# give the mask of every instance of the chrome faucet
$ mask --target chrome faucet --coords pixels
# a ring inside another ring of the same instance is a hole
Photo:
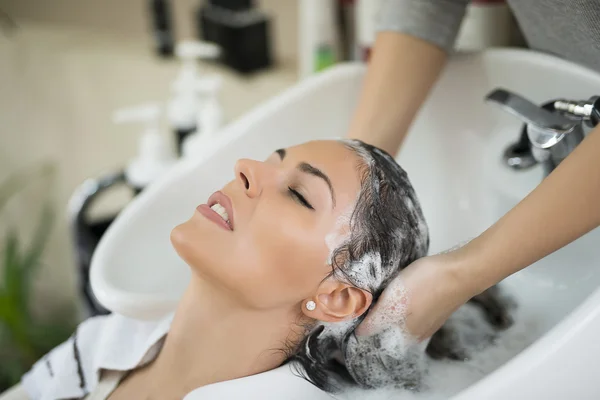
[[[486,96],[486,101],[496,103],[506,111],[522,120],[525,124],[519,141],[509,146],[504,153],[504,161],[509,167],[520,170],[528,168],[538,163],[542,164],[546,175],[556,168],[576,147],[584,138],[583,122],[592,127],[597,125],[600,120],[600,98],[596,96],[584,101],[554,100],[539,106],[520,96],[504,89],[496,89]]]

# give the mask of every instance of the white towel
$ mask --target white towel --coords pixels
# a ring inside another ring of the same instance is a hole
[[[172,318],[172,314],[160,321],[143,321],[130,319],[116,314],[107,316],[93,317],[80,324],[75,333],[65,342],[54,349],[35,364],[31,370],[22,378],[22,384],[32,400],[54,400],[80,398],[91,392],[97,385],[101,369],[123,371],[128,371],[152,361],[160,350],[164,338],[169,329]]]
[[[159,321],[140,321],[113,314],[108,316],[95,317],[87,320],[81,324],[71,338],[53,350],[35,364],[31,370],[22,379],[22,385],[31,400],[58,400],[83,398],[97,387],[101,370],[128,371],[148,363],[158,355],[174,316],[170,315]],[[255,375],[213,384],[198,388],[187,394],[183,400],[215,400],[219,399],[270,400],[284,399],[289,400],[331,400],[331,396],[297,375],[291,364],[286,364],[274,370]]]

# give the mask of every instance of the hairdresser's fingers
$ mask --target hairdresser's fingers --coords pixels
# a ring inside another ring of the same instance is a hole
[[[436,255],[422,258],[407,266],[390,284],[384,291],[380,298],[356,331],[357,335],[367,336],[375,334],[393,325],[398,326],[409,337],[416,341],[421,342],[429,338],[440,328],[450,315],[471,297],[457,280],[451,270],[447,268],[447,255]]]
[[[402,327],[407,312],[408,300],[407,292],[401,277],[397,277],[392,281],[384,291],[375,305],[370,311],[366,317],[356,330],[356,334],[360,336],[370,336],[376,334],[393,325],[399,325]]]

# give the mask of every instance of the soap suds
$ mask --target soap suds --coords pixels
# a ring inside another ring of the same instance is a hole
[[[375,335],[358,337],[353,335],[348,342],[346,352],[346,364],[352,375],[360,379],[361,385],[374,388],[385,387],[393,387],[413,390],[421,388],[424,374],[426,370],[426,360],[425,351],[426,343],[419,343],[404,331],[398,325],[394,324]]]
[[[434,361],[428,358],[425,351],[427,343],[416,343],[403,329],[401,324],[409,297],[401,284],[391,281],[391,289],[399,291],[400,301],[390,302],[389,308],[376,322],[377,327],[385,327],[380,333],[370,336],[356,337],[353,332],[359,319],[332,324],[323,324],[320,332],[306,345],[316,350],[313,355],[330,357],[346,365],[348,371],[356,381],[366,387],[393,386],[397,389],[363,390],[351,389],[341,394],[340,399],[361,399],[382,400],[388,398],[396,400],[409,399],[446,399],[479,379],[512,357],[539,336],[539,331],[526,328],[524,338],[515,337],[518,324],[497,336],[490,333],[488,323],[481,316],[481,310],[467,304],[447,323],[453,328],[451,337],[454,343],[464,351],[467,362],[447,361]],[[375,161],[394,160],[390,156],[376,149],[372,149],[372,154],[357,142],[343,141],[363,158],[367,171],[361,193],[367,201],[373,203],[372,208],[359,208],[359,217],[352,229],[358,228],[356,239],[336,231],[324,240],[332,255],[334,264],[339,261],[340,277],[346,273],[348,279],[366,284],[363,288],[368,290],[371,285],[379,285],[379,290],[394,276],[398,265],[406,266],[412,260],[426,255],[428,244],[427,227],[414,192],[404,170],[374,171]],[[368,229],[371,222],[381,229],[378,237],[398,236],[397,242],[387,240],[383,243],[392,246],[370,247],[375,241],[367,234],[376,233]],[[370,197],[373,193],[393,194],[395,202],[382,205],[379,199]],[[350,251],[342,250],[339,255],[353,254],[347,264],[335,254],[340,246],[350,245]],[[388,209],[392,204],[405,213],[394,215],[394,219],[385,217],[393,215]],[[394,268],[383,264],[382,259],[394,261]],[[315,341],[323,341],[323,347],[314,346]],[[526,317],[514,317],[518,321],[527,321]]]
[[[385,291],[383,296],[379,300],[377,311],[362,323],[361,330],[363,335],[368,336],[388,328],[393,325],[403,326],[405,319],[406,311],[409,301],[408,293],[401,279],[394,279],[388,286]]]
[[[334,278],[371,293],[376,300],[401,269],[417,259],[426,255],[429,243],[428,230],[414,191],[406,173],[390,156],[366,144],[356,141],[343,141],[360,159],[356,166],[361,182],[361,188],[354,203],[335,223],[332,231],[323,238],[329,252],[327,262],[332,266]],[[364,316],[339,323],[317,323],[305,340],[303,351],[298,356],[309,376],[318,387],[335,388],[339,383],[353,381],[364,387],[377,387],[393,383],[395,387],[412,388],[421,387],[426,343],[418,343],[408,335],[399,333],[403,328],[397,324],[389,323],[385,331],[368,337],[356,337],[354,330]],[[326,373],[316,371],[321,367]]]
[[[331,265],[333,261],[332,258],[336,249],[337,249],[350,239],[350,225],[351,213],[354,208],[354,203],[349,209],[349,210],[341,214],[337,219],[334,228],[330,233],[325,236],[325,241],[326,245],[329,250],[329,254],[327,260],[327,264]]]
[[[518,285],[516,289],[507,290],[506,285],[502,290],[508,292],[512,298],[517,300],[520,306],[512,312],[515,324],[505,331],[497,332],[483,319],[481,309],[472,304],[466,304],[453,314],[448,321],[448,325],[454,328],[457,345],[463,348],[467,357],[467,361],[434,360],[427,358],[418,362],[411,360],[411,365],[421,372],[420,376],[411,370],[405,371],[415,378],[420,377],[422,389],[414,392],[410,387],[403,388],[391,387],[373,390],[366,390],[349,387],[336,397],[342,400],[437,400],[448,399],[489,374],[508,361],[540,337],[545,330],[543,322],[544,318],[538,309],[528,306],[529,302],[523,298],[525,288]],[[396,330],[394,334],[400,334],[400,338],[391,338],[397,340],[400,345],[404,344],[401,331]],[[532,297],[541,295],[535,292]],[[395,331],[390,330],[390,336]]]
[[[387,288],[383,298],[380,298],[376,313],[362,323],[361,330],[362,336],[353,335],[348,342],[346,353],[346,364],[351,374],[361,380],[362,385],[373,388],[384,387],[393,387],[414,390],[423,387],[423,379],[426,369],[426,357],[425,352],[428,342],[426,341],[420,343],[405,330],[404,323],[408,301],[407,291],[401,279],[394,279]]]
[[[364,161],[368,168],[370,168],[374,165],[375,161],[369,152],[362,146],[358,144],[355,140],[349,139],[343,139],[339,141],[349,147],[353,149]],[[385,154],[377,148],[373,146],[373,150],[379,154]],[[396,162],[392,158],[392,162]]]
[[[367,288],[372,290],[381,286],[387,277],[386,272],[389,273],[390,267],[384,268],[380,253],[371,252],[364,255],[358,260],[351,263],[347,266],[344,272],[354,285],[361,288]]]
[[[400,274],[398,278],[393,279],[387,287],[378,302],[377,312],[372,314],[361,324],[361,333],[364,335],[370,335],[383,330],[393,324],[402,326],[404,322],[407,308],[409,301],[409,294],[405,286]],[[456,250],[470,241],[465,241],[454,247],[438,254],[444,254]],[[396,233],[400,241],[403,234],[400,230]],[[366,257],[367,262],[370,257]]]

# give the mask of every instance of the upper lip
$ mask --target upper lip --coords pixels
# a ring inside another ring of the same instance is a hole
[[[220,191],[216,191],[208,200],[207,204],[210,208],[217,203],[224,207],[226,211],[229,218],[228,223],[232,230],[234,229],[234,213],[232,203],[229,197]]]

